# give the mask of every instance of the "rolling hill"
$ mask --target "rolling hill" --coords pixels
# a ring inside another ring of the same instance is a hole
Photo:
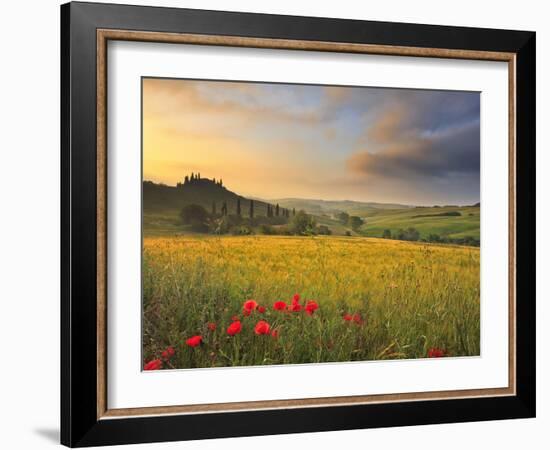
[[[389,210],[372,210],[365,213],[366,224],[360,229],[365,236],[380,237],[387,228],[394,234],[400,229],[414,228],[420,232],[421,238],[427,238],[431,233],[455,239],[462,238],[469,236],[476,240],[480,239],[480,206],[473,206],[417,207],[413,208]]]
[[[213,207],[219,213],[223,204],[227,205],[228,214],[236,214],[239,200],[243,217],[248,216],[251,200],[229,190],[219,182],[205,178],[199,178],[191,181],[173,186],[159,184],[149,181],[144,181],[142,194],[143,198],[143,224],[145,233],[161,234],[181,232],[179,214],[184,205],[197,204],[203,207],[209,212],[213,211]],[[254,216],[266,216],[268,203],[258,200],[254,200]]]
[[[308,213],[313,214],[337,214],[340,212],[345,212],[350,213],[359,210],[367,211],[383,209],[406,209],[412,207],[408,205],[385,203],[367,202],[363,202],[348,200],[338,200],[334,201],[330,200],[291,198],[270,200],[272,203],[275,202],[287,208],[299,210],[302,209]]]
[[[144,212],[149,212],[171,210],[175,210],[180,211],[182,207],[191,204],[197,204],[203,206],[207,211],[211,211],[214,205],[219,210],[225,201],[229,214],[236,214],[238,201],[240,200],[243,215],[247,215],[251,199],[239,195],[229,190],[224,186],[217,183],[209,179],[202,178],[191,183],[183,184],[174,187],[162,184],[156,184],[150,181],[143,181],[143,206]],[[253,199],[254,203],[254,213],[259,216],[266,215],[268,203],[261,200]]]
[[[202,178],[196,178],[173,187],[148,181],[143,181],[143,224],[145,233],[154,235],[179,234],[182,230],[179,214],[183,207],[190,204],[202,205],[210,213],[214,207],[219,214],[223,204],[227,205],[229,215],[236,214],[238,202],[240,202],[242,217],[248,217],[251,199],[254,203],[254,217],[266,216],[268,205],[276,205],[289,210],[303,210],[314,217],[318,225],[326,225],[334,235],[349,235],[373,237],[382,237],[385,230],[390,230],[392,237],[402,229],[414,228],[420,233],[420,239],[426,239],[433,234],[454,239],[460,239],[468,237],[479,240],[480,234],[480,204],[469,206],[418,207],[400,204],[389,204],[346,200],[338,201],[292,198],[269,200],[247,198],[229,190],[218,181]],[[355,232],[346,224],[342,224],[335,216],[342,212],[361,217],[367,222]]]

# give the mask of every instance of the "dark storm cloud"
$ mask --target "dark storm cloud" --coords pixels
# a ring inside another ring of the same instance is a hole
[[[358,150],[350,156],[346,164],[350,170],[369,179],[384,178],[399,178],[403,181],[409,180],[412,185],[420,180],[426,182],[433,178],[466,177],[470,180],[479,178],[480,158],[479,95],[474,93],[437,92],[421,94],[417,91],[404,92],[385,105],[384,112],[379,115],[360,140]]]

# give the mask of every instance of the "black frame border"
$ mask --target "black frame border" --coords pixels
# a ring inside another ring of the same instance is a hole
[[[536,107],[535,66],[536,36],[533,32],[290,16],[73,2],[61,6],[61,407],[61,444],[74,447],[324,431],[534,417],[536,409],[535,342],[535,114]],[[96,29],[113,29],[317,41],[504,52],[516,53],[516,395],[510,396],[283,409],[108,419],[97,419],[97,274],[96,69]]]

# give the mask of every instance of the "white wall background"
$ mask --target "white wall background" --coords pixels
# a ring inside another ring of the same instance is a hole
[[[0,447],[10,449],[40,449],[57,445],[59,434],[59,80],[59,0],[28,0],[24,2],[6,2],[2,5],[0,92],[0,294]],[[436,0],[394,0],[390,2],[360,2],[352,0],[301,2],[294,0],[231,0],[133,1],[139,4],[375,20],[533,30],[537,32],[537,181],[538,239],[537,243],[538,371],[538,415],[537,419],[462,424],[232,439],[134,446],[126,448],[191,449],[271,449],[308,447],[325,448],[344,447],[448,449],[480,448],[513,449],[524,447],[532,449],[547,448],[550,441],[547,431],[550,426],[549,352],[550,336],[548,299],[550,291],[546,280],[550,265],[544,256],[550,249],[546,224],[550,219],[547,201],[542,192],[550,192],[550,177],[545,176],[550,165],[548,149],[550,145],[548,104],[550,71],[550,40],[549,13],[544,2],[534,0],[490,2],[467,0],[450,4]]]

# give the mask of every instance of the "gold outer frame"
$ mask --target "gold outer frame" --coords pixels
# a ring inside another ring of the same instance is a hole
[[[207,413],[334,406],[412,401],[508,396],[516,395],[516,299],[515,295],[516,277],[516,173],[515,169],[516,149],[516,53],[364,44],[240,37],[232,36],[166,33],[108,29],[97,29],[97,41],[97,205],[97,419],[112,419],[125,417]],[[509,231],[508,235],[509,259],[509,314],[508,318],[509,340],[509,354],[508,387],[502,388],[439,391],[297,399],[257,401],[174,406],[109,409],[107,403],[107,231],[107,46],[109,40],[167,43],[313,51],[372,54],[399,56],[501,61],[508,63],[509,83],[509,121],[508,125],[509,153]]]

